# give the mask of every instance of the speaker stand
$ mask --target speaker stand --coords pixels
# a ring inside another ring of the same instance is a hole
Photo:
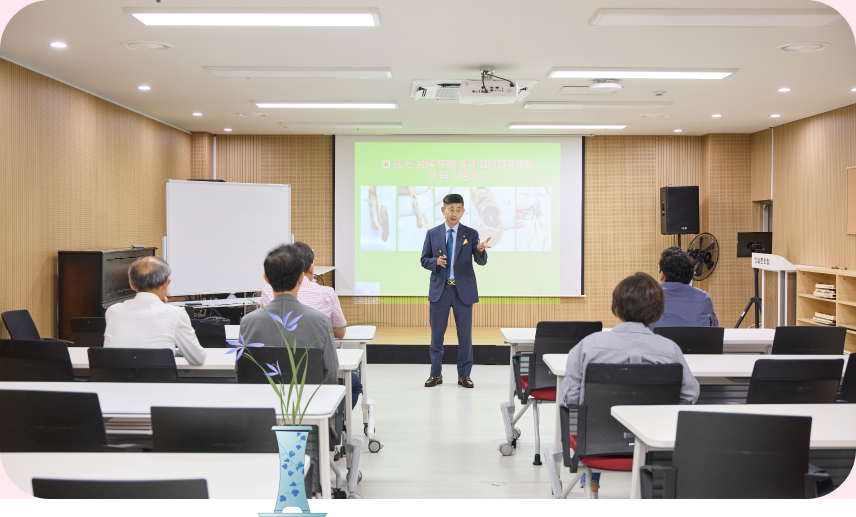
[[[753,268],[754,274],[754,296],[751,298],[734,328],[739,328],[749,310],[754,303],[755,306],[755,323],[754,328],[760,328],[760,315],[762,299],[759,296],[759,271],[757,268]]]

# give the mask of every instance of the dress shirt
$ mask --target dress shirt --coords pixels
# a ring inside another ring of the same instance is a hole
[[[568,355],[564,379],[561,388],[562,399],[566,406],[584,404],[585,372],[589,363],[625,364],[667,364],[680,363],[683,368],[683,375],[680,402],[684,404],[694,404],[699,395],[699,384],[692,374],[678,345],[666,338],[655,334],[641,323],[626,322],[618,324],[610,331],[591,334],[579,342]]]
[[[338,297],[332,287],[323,286],[310,280],[304,274],[298,294],[297,299],[300,303],[321,311],[329,317],[333,328],[339,328],[347,325]],[[267,285],[262,289],[261,302],[261,306],[266,306],[274,299],[272,287]]]
[[[720,326],[715,313],[711,297],[708,293],[683,282],[664,282],[660,284],[665,292],[665,306],[664,313],[660,320],[652,324],[651,328],[662,326]]]
[[[456,259],[455,252],[460,223],[458,223],[453,227],[449,227],[447,223],[444,223],[444,242],[448,242],[449,229],[452,229],[452,234],[453,244],[452,249],[446,251],[449,255],[447,265],[450,269],[450,273],[449,280],[455,280],[454,267],[454,260]]]
[[[165,304],[157,295],[147,292],[139,292],[133,299],[110,306],[105,313],[106,325],[103,347],[108,348],[162,348],[179,349],[190,365],[202,365],[208,353],[200,345],[187,313],[183,307]]]

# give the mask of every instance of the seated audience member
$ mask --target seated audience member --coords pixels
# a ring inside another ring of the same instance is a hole
[[[321,349],[323,357],[323,370],[326,384],[338,384],[338,372],[339,366],[329,317],[322,312],[302,304],[297,299],[303,275],[303,262],[299,250],[293,245],[282,245],[270,251],[264,262],[264,280],[272,286],[274,299],[264,307],[268,312],[282,318],[291,312],[290,321],[302,315],[294,331],[284,331],[289,340],[296,340],[297,346],[301,348],[311,347]],[[240,332],[245,343],[262,343],[266,346],[285,346],[281,332],[281,325],[272,318],[263,310],[255,310],[241,319]]]
[[[330,318],[332,326],[335,330],[333,334],[334,338],[341,339],[346,335],[344,327],[347,323],[342,311],[340,303],[334,289],[330,287],[320,285],[314,281],[314,252],[306,243],[298,242],[293,245],[298,249],[303,263],[303,276],[301,280],[301,286],[297,296],[299,302],[322,312]],[[352,385],[352,407],[356,406],[359,396],[362,392],[362,386],[359,376],[351,371]],[[261,303],[264,307],[274,298],[272,289],[270,285],[266,285],[262,291]]]
[[[130,267],[128,274],[131,287],[137,294],[133,299],[110,306],[105,313],[106,323],[103,347],[142,348],[178,348],[190,365],[202,365],[208,353],[200,345],[187,313],[182,307],[165,304],[170,277],[171,269],[165,261],[155,257],[141,257],[134,261]]]
[[[692,374],[678,345],[664,337],[656,335],[648,327],[660,318],[663,313],[665,299],[663,289],[652,277],[644,273],[637,273],[620,282],[613,291],[611,312],[621,321],[611,331],[591,334],[579,342],[568,355],[564,380],[561,387],[561,400],[567,406],[584,404],[585,371],[589,363],[646,364],[663,364],[680,363],[683,368],[681,404],[694,404],[699,396],[699,383]],[[597,492],[599,476],[593,474],[592,492]]]
[[[693,272],[696,262],[678,247],[670,247],[663,251],[659,263],[659,280],[665,294],[665,308],[662,318],[651,325],[652,328],[658,326],[719,326],[710,295],[703,291],[690,285],[693,278]]]

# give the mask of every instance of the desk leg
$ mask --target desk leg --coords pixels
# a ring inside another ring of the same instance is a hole
[[[329,448],[330,448],[329,431],[329,424],[328,419],[318,419],[318,425],[319,447],[319,470],[321,489],[322,493],[320,498],[327,499],[331,499],[331,474]]]
[[[360,348],[364,351],[361,363],[361,380],[363,387],[362,392],[363,404],[362,402],[363,418],[363,423],[367,425],[366,434],[370,441],[370,445],[369,449],[372,450],[371,442],[374,438],[375,431],[374,418],[374,404],[369,395],[368,385],[369,387],[367,368],[367,343],[360,343]]]
[[[631,478],[630,499],[641,499],[640,467],[644,465],[648,450],[648,446],[637,437],[635,440]]]
[[[514,357],[517,352],[517,344],[513,343],[509,343],[510,354],[509,371],[509,402],[511,405],[512,412],[511,413],[513,418],[515,402],[514,397],[514,393],[516,388],[516,384],[514,374],[513,363]]]
[[[561,388],[563,380],[563,376],[557,376],[557,383],[555,411],[554,440],[554,449],[557,453],[562,451],[561,431],[560,416],[560,407],[562,403],[561,392]],[[562,465],[559,465],[559,461],[557,461],[557,476],[561,481]],[[550,460],[549,456],[547,459]]]
[[[352,371],[343,371],[345,380],[346,393],[345,396],[346,400],[345,413],[345,421],[346,429],[345,444],[353,444],[352,436],[353,434],[352,413],[352,389],[353,385],[352,380]],[[353,458],[351,454],[347,455],[347,462],[349,469]]]

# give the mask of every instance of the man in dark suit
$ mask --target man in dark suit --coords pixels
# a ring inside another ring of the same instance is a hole
[[[431,373],[424,386],[433,387],[442,383],[442,362],[444,337],[451,307],[455,317],[458,340],[458,384],[466,388],[475,387],[470,377],[473,360],[471,336],[472,330],[472,304],[479,302],[476,279],[472,263],[486,265],[489,237],[484,243],[480,242],[477,231],[458,223],[464,212],[464,200],[460,194],[448,194],[443,200],[442,212],[446,222],[427,231],[420,262],[424,268],[432,272],[429,284],[430,320],[432,337],[430,347]]]

